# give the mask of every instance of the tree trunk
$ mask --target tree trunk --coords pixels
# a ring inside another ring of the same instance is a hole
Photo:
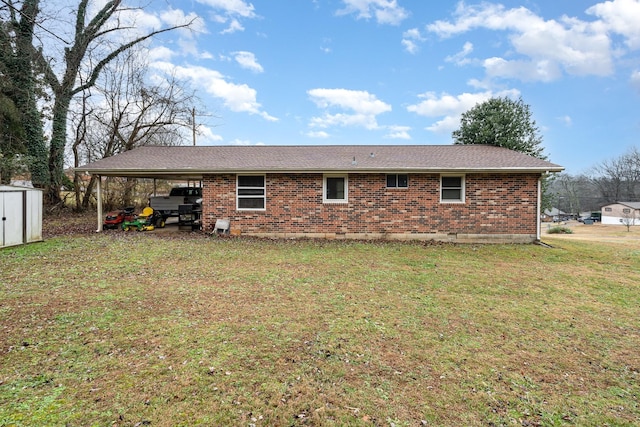
[[[28,164],[33,185],[38,188],[45,188],[49,183],[49,171],[47,167],[47,150],[42,128],[42,118],[37,104],[35,79],[32,65],[33,55],[33,30],[37,21],[36,17],[39,12],[39,0],[25,0],[20,13],[21,17],[16,34],[16,53],[13,79],[17,88],[16,95],[16,105],[23,115],[22,119],[25,132],[26,147],[29,160]]]
[[[87,185],[82,202],[82,209],[85,210],[89,209],[91,200],[91,197],[93,193],[93,188],[95,187],[96,183],[96,176],[92,174],[88,184]]]
[[[64,154],[66,139],[66,133],[67,117],[72,94],[63,89],[56,96],[53,112],[52,131],[49,153],[49,163],[50,183],[47,195],[49,203],[53,205],[63,202],[60,196],[60,191],[63,183],[64,167]]]
[[[75,210],[79,212],[83,211],[81,197],[81,186],[82,182],[80,174],[76,172],[75,174],[74,172],[74,192],[75,206]]]
[[[98,57],[88,60],[87,55],[99,46],[108,46],[106,40],[116,33],[128,31],[128,27],[120,22],[120,13],[137,9],[122,5],[122,0],[113,0],[102,2],[101,8],[91,15],[96,2],[88,0],[79,0],[75,18],[75,33],[72,41],[64,48],[64,74],[60,80],[52,64],[61,64],[60,57],[55,60],[45,57],[43,50],[33,44],[35,25],[66,42],[54,32],[42,27],[39,8],[40,0],[23,0],[20,12],[14,10],[13,1],[2,1],[9,8],[16,46],[15,58],[11,57],[12,68],[8,74],[17,89],[15,106],[25,115],[21,118],[24,124],[27,153],[34,186],[46,189],[45,201],[52,205],[62,204],[60,191],[64,181],[64,154],[66,143],[66,128],[71,100],[74,95],[93,86],[105,66],[123,52],[159,34],[179,28],[188,28],[191,22],[156,30],[124,43]],[[41,73],[55,96],[52,123],[52,134],[48,152],[44,136],[42,119],[38,105],[38,86],[35,77]],[[93,65],[85,74],[80,72],[83,61]],[[61,28],[55,30],[61,34],[67,32]]]

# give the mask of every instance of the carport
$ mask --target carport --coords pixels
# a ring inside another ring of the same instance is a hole
[[[181,181],[202,181],[203,171],[181,165],[172,165],[172,160],[163,156],[155,155],[155,150],[142,150],[138,149],[96,161],[87,165],[76,168],[76,172],[92,175],[96,177],[97,223],[97,232],[103,231],[103,216],[102,179],[106,177],[134,178],[143,179],[153,179],[154,195],[156,191],[156,180]]]

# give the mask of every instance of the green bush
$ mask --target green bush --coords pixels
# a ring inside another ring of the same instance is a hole
[[[553,227],[548,230],[548,234],[572,234],[573,232],[570,228],[562,226],[557,226]]]

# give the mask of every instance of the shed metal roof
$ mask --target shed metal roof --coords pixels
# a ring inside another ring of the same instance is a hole
[[[0,191],[4,192],[15,191],[42,191],[44,190],[40,189],[32,187],[23,186],[11,185],[0,185]]]
[[[205,174],[224,173],[326,173],[337,172],[363,173],[420,172],[424,173],[479,172],[528,172],[532,173],[559,172],[563,170],[562,166],[508,149],[483,145],[314,145],[307,146],[147,146],[138,148],[76,168],[77,171],[106,176],[128,176],[196,179]]]

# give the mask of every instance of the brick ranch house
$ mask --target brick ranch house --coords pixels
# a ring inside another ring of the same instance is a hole
[[[203,188],[202,229],[211,232],[217,219],[229,219],[231,227],[244,235],[286,237],[314,237],[368,239],[411,239],[476,242],[533,242],[540,239],[540,180],[543,175],[564,170],[561,166],[504,148],[480,145],[406,145],[346,146],[214,146],[142,147],[79,167],[77,171],[101,176],[139,177],[165,179],[200,180]],[[100,188],[98,188],[98,229],[101,230]]]

